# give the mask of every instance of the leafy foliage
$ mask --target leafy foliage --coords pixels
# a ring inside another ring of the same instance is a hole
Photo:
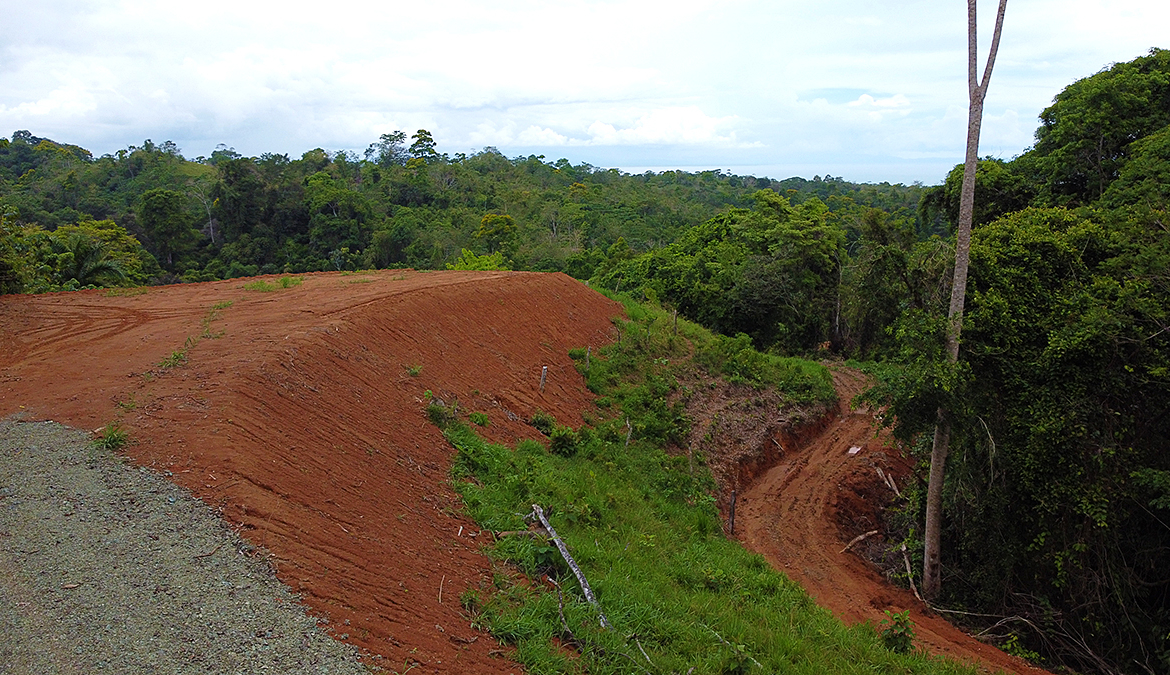
[[[909,653],[913,646],[914,632],[913,622],[909,619],[909,610],[898,613],[892,613],[886,609],[885,617],[882,621],[881,639],[884,645],[893,652],[901,654]]]

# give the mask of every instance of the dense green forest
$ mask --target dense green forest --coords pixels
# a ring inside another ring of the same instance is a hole
[[[225,147],[189,162],[174,144],[151,142],[96,159],[85,149],[18,132],[0,142],[0,198],[4,219],[4,290],[47,291],[96,285],[197,281],[270,273],[393,267],[438,268],[457,263],[466,249],[474,256],[492,254],[516,269],[563,272],[586,279],[611,255],[625,256],[667,245],[682,232],[731,207],[749,204],[753,191],[772,187],[798,200],[817,195],[838,209],[866,204],[912,213],[922,190],[898,185],[854,185],[835,178],[784,181],[729,175],[718,171],[629,174],[535,156],[508,159],[491,147],[470,156],[438,154],[432,135],[421,129],[408,139],[403,131],[384,135],[359,158],[352,153],[311,150],[298,159],[268,154],[248,159]],[[101,246],[109,263],[96,274],[81,265],[88,243]],[[143,247],[109,233],[133,236]]]
[[[396,267],[493,267],[561,272],[660,304],[727,336],[746,334],[759,350],[785,355],[832,351],[869,362],[880,383],[870,397],[890,406],[896,433],[912,455],[925,462],[937,409],[951,410],[954,440],[945,507],[943,606],[982,616],[999,636],[1055,665],[1083,672],[1170,673],[1170,170],[1170,51],[1156,50],[1071,84],[1041,113],[1034,146],[1014,159],[985,158],[979,164],[969,286],[960,362],[946,366],[943,339],[962,166],[935,187],[853,184],[836,177],[778,180],[717,172],[630,174],[536,156],[508,158],[490,147],[471,155],[442,155],[429,132],[384,134],[362,156],[316,149],[295,160],[283,155],[241,156],[228,148],[188,161],[172,143],[151,143],[96,158],[84,149],[18,132],[0,144],[0,292],[27,292],[227,278],[265,273]],[[910,545],[919,539],[924,484],[911,486],[894,522]]]

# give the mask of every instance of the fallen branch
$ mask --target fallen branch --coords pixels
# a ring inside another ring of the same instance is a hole
[[[609,623],[593,593],[584,575],[559,536],[558,536],[539,505],[533,503],[533,511],[552,539],[566,562],[574,573],[580,584],[587,600],[598,612],[600,624],[605,629],[611,628]]]
[[[551,578],[546,576],[547,580],[554,585],[558,592],[558,611],[564,633],[568,640],[575,644],[579,644],[575,636],[570,629],[568,625],[563,612],[564,606],[564,599],[562,590],[558,582]]]
[[[725,645],[735,650],[735,646],[734,646],[715,631],[709,626],[703,623],[699,623],[704,627]],[[757,667],[763,668],[763,665],[757,660],[749,654],[748,657]]]
[[[875,467],[876,470],[883,483],[890,487],[898,498],[902,498],[903,497],[896,485],[892,474],[887,474],[879,467]]]
[[[871,530],[854,538],[839,552],[843,554],[847,552],[856,544],[874,535],[879,534],[880,530]]]
[[[925,604],[925,602],[919,593],[913,580],[912,570],[906,546],[904,542],[901,545],[901,551],[903,555],[910,587],[917,599]]]
[[[640,670],[646,673],[650,673],[650,671],[648,670],[639,663],[631,656],[623,652],[614,652],[617,654],[624,657],[630,661],[636,667]]]
[[[892,474],[887,474],[887,482],[898,498],[904,498],[896,485],[895,480]]]
[[[646,660],[649,665],[653,666],[652,661],[643,648],[635,635],[631,636],[634,640],[639,650],[642,654]]]

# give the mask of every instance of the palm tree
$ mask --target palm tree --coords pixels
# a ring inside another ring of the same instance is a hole
[[[75,280],[77,287],[114,285],[126,279],[126,274],[120,263],[110,257],[103,243],[79,232],[73,232],[62,244],[64,251],[59,254],[59,281],[63,286]]]

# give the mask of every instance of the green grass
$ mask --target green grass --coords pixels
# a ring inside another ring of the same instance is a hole
[[[460,599],[476,623],[516,648],[516,658],[532,673],[874,673],[972,673],[967,669],[914,654],[899,654],[886,647],[875,626],[845,627],[763,559],[724,537],[709,472],[702,465],[692,473],[686,459],[663,450],[686,435],[687,422],[679,401],[687,395],[678,380],[705,368],[723,372],[724,363],[693,358],[714,342],[726,359],[740,357],[740,377],[762,383],[775,378],[790,384],[793,403],[825,398],[823,367],[813,363],[771,362],[719,346],[712,335],[681,320],[677,337],[661,309],[626,303],[629,321],[619,320],[622,344],[593,349],[587,369],[583,349],[576,362],[601,403],[591,426],[576,430],[554,425],[549,445],[525,440],[513,448],[490,444],[450,415],[441,420],[447,438],[458,451],[451,477],[470,514],[485,530],[525,531],[533,504],[541,505],[583,570],[613,628],[601,630],[595,610],[583,600],[579,585],[551,542],[527,536],[503,536],[492,551],[498,570],[490,584],[461,591]],[[541,580],[546,574],[558,581],[565,593],[562,624],[557,590]],[[575,645],[580,657],[569,656],[553,642]],[[518,580],[510,569],[521,572],[533,581]]]
[[[202,339],[218,339],[224,336],[227,331],[221,330],[217,332],[212,330],[211,326],[213,322],[222,319],[221,310],[225,309],[233,305],[232,301],[222,301],[217,303],[213,304],[207,315],[201,321],[201,325],[203,330],[199,337]]]
[[[167,370],[183,366],[187,364],[188,360],[188,353],[192,342],[191,338],[188,338],[187,345],[183,348],[178,350],[174,350],[171,354],[164,358],[157,364],[160,369]]]
[[[92,449],[110,452],[117,451],[126,445],[129,441],[129,436],[127,432],[122,429],[118,423],[110,423],[104,427],[101,433],[92,443]]]
[[[245,283],[243,287],[245,290],[263,292],[272,292],[281,289],[286,289],[302,285],[303,281],[300,277],[294,277],[290,276],[281,278],[275,282],[271,283],[265,280],[261,279]]]

